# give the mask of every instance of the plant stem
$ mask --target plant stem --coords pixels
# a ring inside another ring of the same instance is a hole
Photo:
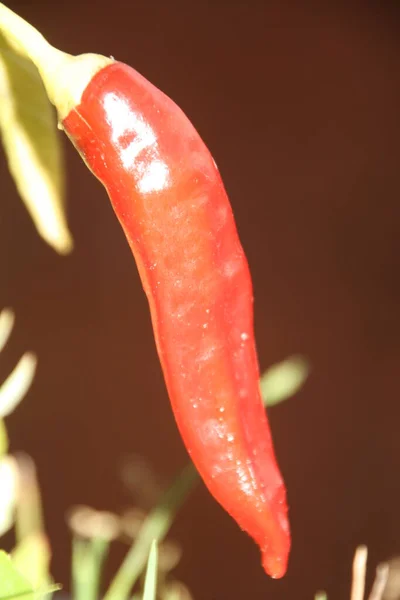
[[[73,540],[72,563],[72,580],[73,596],[74,600],[98,600],[99,596],[100,582],[103,565],[108,552],[110,543],[108,539],[96,538],[89,540],[83,540],[76,537]]]
[[[100,69],[113,62],[113,60],[96,54],[86,54],[76,57],[63,52],[51,46],[39,31],[0,2],[0,31],[15,51],[30,59],[38,69],[50,100],[57,109],[60,121],[64,119],[74,107],[79,104],[83,93],[92,78]]]
[[[161,541],[167,533],[172,523],[175,514],[198,479],[197,473],[190,463],[181,473],[170,488],[166,491],[157,507],[153,509],[143,523],[138,535],[127,554],[121,566],[104,596],[104,600],[125,600],[145,567],[151,545],[154,540]]]

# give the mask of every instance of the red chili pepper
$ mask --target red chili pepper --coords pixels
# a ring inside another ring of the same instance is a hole
[[[149,302],[157,347],[176,420],[187,449],[209,490],[240,526],[250,534],[261,548],[264,569],[274,578],[285,574],[290,543],[285,488],[275,459],[270,432],[259,389],[259,372],[253,333],[253,294],[248,265],[238,237],[230,205],[216,165],[195,129],[180,109],[166,96],[130,67],[116,62],[100,69],[87,86],[80,101],[63,120],[63,127],[91,170],[105,186],[136,260],[144,288]]]
[[[191,123],[173,102],[130,67],[98,55],[69,56],[51,47],[37,31],[0,3],[0,24],[19,51],[23,48],[39,69],[51,100],[57,108],[65,130],[89,167],[106,188],[134,255],[149,302],[157,347],[176,420],[187,449],[211,493],[260,547],[264,569],[274,578],[285,574],[290,544],[285,488],[275,459],[269,427],[259,390],[259,372],[253,330],[253,292],[248,265],[238,237],[230,205],[217,168],[209,152]]]

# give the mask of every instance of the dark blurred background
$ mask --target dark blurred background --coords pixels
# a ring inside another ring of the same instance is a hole
[[[400,553],[400,438],[399,434],[400,286],[399,117],[400,95],[400,21],[396,2],[354,3],[273,0],[240,2],[84,0],[63,2],[10,0],[7,4],[35,25],[57,46],[74,54],[94,50],[131,64],[184,108],[210,148],[222,172],[254,278],[257,339],[262,370],[293,353],[307,354],[313,366],[312,376],[297,397],[269,411],[277,452],[287,483],[291,509],[293,547],[288,574],[281,582],[270,581],[261,570],[258,551],[200,485],[181,512],[172,533],[185,550],[177,575],[188,584],[197,600],[311,598],[318,588],[326,588],[332,598],[347,598],[354,547],[362,542],[370,547],[370,575],[378,562]],[[133,452],[146,457],[166,482],[188,461],[169,406],[153,340],[147,305],[128,246],[102,189],[65,140],[68,175],[68,212],[76,246],[72,255],[61,259],[39,239],[8,175],[3,155],[0,162],[1,204],[0,214],[1,306],[13,306],[17,315],[16,330],[0,361],[0,376],[4,378],[25,348],[38,353],[39,369],[31,392],[8,422],[12,448],[28,451],[36,460],[44,497],[47,525],[52,542],[54,577],[69,587],[70,539],[64,516],[70,504],[86,503],[101,509],[118,510],[132,502],[119,474],[122,458]]]

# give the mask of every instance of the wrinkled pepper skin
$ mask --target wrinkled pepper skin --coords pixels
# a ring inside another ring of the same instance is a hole
[[[212,495],[261,548],[263,568],[274,578],[282,577],[286,570],[290,542],[285,487],[275,459],[269,426],[259,391],[259,371],[253,331],[253,293],[249,269],[237,232],[229,201],[215,163],[197,132],[182,111],[166,96],[130,67],[115,62],[96,73],[84,92],[81,101],[62,122],[63,127],[91,170],[105,186],[133,253],[149,303],[157,347],[175,417],[188,452]]]

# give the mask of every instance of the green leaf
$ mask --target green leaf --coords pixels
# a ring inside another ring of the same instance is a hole
[[[22,600],[38,600],[61,588],[57,585],[50,585],[36,590],[19,571],[9,555],[5,551],[0,551],[0,600],[11,600],[15,599]]]
[[[0,600],[10,600],[13,598],[22,598],[32,600],[34,599],[34,590],[30,583],[25,579],[12,562],[11,557],[3,551],[0,551]]]
[[[7,453],[8,447],[8,437],[6,428],[3,419],[0,419],[0,460],[3,456],[3,455]]]
[[[156,600],[157,578],[158,553],[157,544],[156,540],[153,540],[149,556],[144,586],[143,600]]]
[[[0,131],[11,175],[41,237],[62,255],[71,251],[73,243],[66,222],[64,200],[64,179],[61,146],[56,127],[56,118],[37,69],[30,60],[16,52],[7,42],[5,37],[0,33]]]
[[[30,583],[34,589],[39,589],[45,586],[49,586],[52,582],[49,574],[50,554],[49,544],[45,535],[41,533],[33,533],[22,540],[15,548],[12,553],[12,559],[14,564],[18,570],[26,579]]]
[[[303,356],[292,356],[284,361],[273,366],[264,373],[260,380],[260,385],[263,401],[266,406],[273,406],[292,396],[299,391],[308,377],[310,370],[309,364]]]
[[[192,464],[188,464],[183,470],[169,489],[163,495],[158,506],[152,510],[143,523],[136,538],[111,584],[104,596],[104,600],[125,600],[145,567],[149,551],[153,540],[161,541],[167,534],[179,508],[198,479],[198,475]]]

